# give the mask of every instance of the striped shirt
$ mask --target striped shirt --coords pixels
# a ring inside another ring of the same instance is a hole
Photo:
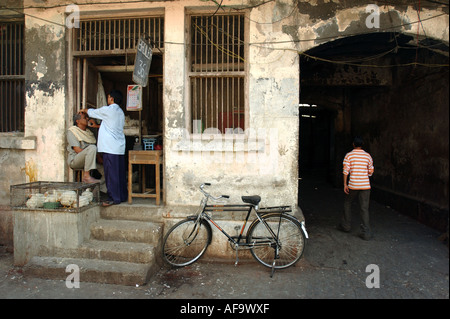
[[[346,175],[350,174],[349,189],[359,190],[371,189],[369,177],[370,175],[371,177],[374,171],[373,160],[370,154],[361,149],[354,149],[354,150],[346,154],[343,163],[343,174]]]

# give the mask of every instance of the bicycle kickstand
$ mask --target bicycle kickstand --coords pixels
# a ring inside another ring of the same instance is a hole
[[[276,260],[279,259],[278,250],[278,248],[275,248],[274,251],[274,259],[272,265],[271,273],[270,278],[272,278],[274,274],[275,270],[275,268]]]
[[[275,264],[276,260],[274,259],[272,266],[270,278],[274,278],[273,277],[275,270]]]
[[[236,255],[235,268],[238,264],[239,260],[238,255],[239,246],[237,243],[236,248]]]

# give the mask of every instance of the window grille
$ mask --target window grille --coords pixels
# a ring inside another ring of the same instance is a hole
[[[24,132],[25,99],[24,86],[24,25],[23,21],[5,22],[0,22],[0,132]]]
[[[74,28],[74,45],[73,50],[75,55],[100,54],[124,54],[131,49],[135,49],[141,35],[145,35],[150,37],[152,42],[157,49],[162,49],[164,45],[164,17],[142,17],[140,18],[110,19],[97,19],[80,21],[80,28]]]
[[[239,128],[245,130],[245,55],[244,38],[245,32],[244,17],[241,13],[236,15],[192,16],[191,21],[190,81],[190,105],[193,133],[202,133],[205,128],[218,128],[222,133],[226,133],[227,129],[235,130]]]

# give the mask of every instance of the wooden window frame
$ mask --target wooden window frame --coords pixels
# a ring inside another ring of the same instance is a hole
[[[132,17],[127,16],[105,17],[100,16],[87,18],[83,17],[80,21],[80,28],[73,28],[72,39],[72,52],[73,56],[94,56],[117,55],[131,54],[136,53],[136,46],[140,37],[144,34],[150,36],[152,42],[155,46],[155,50],[159,50],[161,52],[164,48],[164,16],[159,14],[153,15],[134,16]]]

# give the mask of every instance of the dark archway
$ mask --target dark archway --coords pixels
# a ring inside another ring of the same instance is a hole
[[[329,162],[325,164],[317,160],[305,164],[301,156],[309,153],[308,145],[317,143],[313,139],[320,134],[318,125],[308,135],[304,133],[308,124],[300,119],[300,143],[299,158],[301,178],[312,172],[309,168],[320,166],[328,168],[324,176],[336,187],[342,187],[342,160],[346,152],[351,151],[351,140],[354,135],[362,135],[366,141],[366,148],[374,158],[376,170],[372,180],[373,198],[440,230],[445,230],[448,224],[449,180],[449,116],[448,45],[432,39],[418,40],[411,36],[393,32],[368,34],[349,37],[326,43],[307,51],[300,58],[300,104],[316,105],[324,122],[329,117],[329,139],[321,142],[320,148],[328,148]]]

